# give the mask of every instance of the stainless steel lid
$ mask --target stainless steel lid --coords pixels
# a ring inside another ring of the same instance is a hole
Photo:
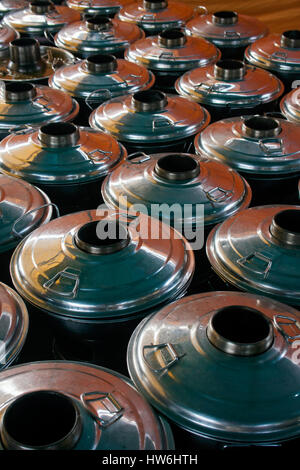
[[[282,82],[272,74],[262,69],[246,65],[242,61],[234,60],[220,60],[214,65],[210,65],[206,67],[196,68],[187,72],[178,79],[175,84],[176,91],[182,95],[200,103],[220,107],[238,108],[251,107],[270,102],[276,99],[283,93],[284,89]]]
[[[93,130],[87,127],[79,127],[69,123],[52,123],[43,126],[38,129],[30,128],[22,133],[12,135],[3,139],[0,144],[0,165],[1,171],[12,176],[17,176],[35,184],[59,185],[77,184],[92,181],[103,177],[114,167],[120,163],[127,154],[125,149],[109,134]]]
[[[201,38],[187,37],[183,31],[179,29],[168,29],[163,31],[157,36],[148,37],[135,42],[125,51],[125,58],[131,61],[144,66],[154,71],[171,72],[176,71],[178,72],[188,70],[192,68],[206,66],[214,63],[221,58],[221,52],[212,44]]]
[[[177,140],[193,135],[206,127],[210,121],[210,117],[208,112],[198,104],[176,95],[167,95],[159,91],[153,90],[147,90],[131,95],[116,98],[105,102],[96,109],[90,116],[89,120],[91,127],[102,129],[108,132],[121,141],[134,143],[143,142],[147,144]]]
[[[2,18],[5,14],[19,9],[23,9],[28,5],[28,1],[26,0],[1,0],[0,3],[0,17]]]
[[[73,120],[79,112],[79,107],[78,103],[65,93],[53,89],[47,86],[39,85],[35,85],[28,82],[0,82],[0,135],[6,135],[24,130],[28,125],[37,126],[50,122],[57,121],[66,121]]]
[[[57,89],[62,90],[75,97],[84,100],[88,103],[100,103],[114,97],[136,92],[150,88],[154,83],[155,79],[153,74],[144,67],[129,62],[123,59],[117,59],[113,56],[107,54],[103,55],[99,54],[90,56],[85,60],[73,65],[63,67],[56,71],[52,76],[49,81],[50,86]]]
[[[219,276],[235,286],[247,291],[264,294],[292,305],[300,305],[300,237],[299,233],[300,221],[300,206],[292,205],[275,205],[273,206],[263,206],[251,208],[241,212],[237,215],[229,218],[211,231],[207,243],[207,254],[210,262]]]
[[[82,57],[87,57],[93,54],[106,53],[110,54],[119,53],[123,51],[133,42],[144,37],[144,32],[135,25],[122,22],[117,19],[110,19],[104,16],[91,16],[85,20],[68,25],[61,29],[54,38],[56,46],[64,48]]]
[[[180,426],[198,435],[224,441],[267,445],[300,436],[299,401],[300,371],[295,339],[299,338],[300,320],[299,311],[265,297],[234,292],[210,292],[187,297],[173,303],[143,321],[132,335],[128,349],[128,366],[131,377],[138,389],[156,409]]]
[[[167,28],[173,27],[177,28],[182,26],[193,17],[195,11],[189,4],[163,0],[143,0],[145,1],[131,3],[123,7],[117,15],[118,18],[123,21],[136,24],[145,30],[147,33],[154,34]]]
[[[291,91],[283,97],[280,103],[280,108],[282,113],[289,121],[293,121],[297,123],[300,123],[300,87],[297,88]]]
[[[49,362],[36,362],[13,367],[1,373],[0,384],[1,397],[0,406],[1,415],[0,430],[2,442],[2,449],[16,450],[151,450],[174,449],[174,443],[171,431],[166,421],[159,417],[136,390],[129,379],[111,370],[83,363],[56,361]]]
[[[6,175],[0,174],[0,254],[12,249],[18,244],[20,240],[26,236],[39,226],[49,222],[52,215],[52,205],[47,195],[37,188],[23,180],[10,177]]]
[[[70,64],[75,62],[74,56],[69,52],[55,47],[41,46],[39,45],[38,41],[32,38],[22,38],[11,41],[9,47],[9,55],[1,60],[0,67],[0,78],[6,81],[10,80],[17,81],[32,81],[47,79],[58,68],[64,65]]]
[[[55,5],[51,1],[41,0],[37,0],[29,3],[29,5],[24,9],[11,12],[6,14],[3,19],[3,22],[14,29],[23,34],[29,34],[33,36],[43,36],[45,30],[53,33],[56,32],[64,26],[72,22],[80,20],[80,13],[68,7]]]
[[[180,214],[176,214],[176,220],[170,220],[170,213],[165,220],[163,212],[157,214],[165,223],[185,223],[185,227],[197,227],[208,226],[219,222],[240,210],[249,206],[251,199],[251,189],[244,179],[237,173],[226,165],[189,154],[162,153],[151,155],[143,154],[139,157],[134,154],[126,159],[125,163],[120,167],[116,169],[107,177],[102,186],[102,192],[104,200],[110,208],[124,210],[129,209],[136,205],[150,215],[152,214],[153,205],[163,207],[164,203],[171,207],[178,203],[181,209]],[[204,219],[197,211],[197,205],[204,205]],[[185,206],[192,210],[184,212]]]
[[[245,53],[246,60],[253,65],[276,72],[291,73],[300,74],[300,30],[290,30],[282,33],[283,34],[274,33],[269,35],[264,38],[260,39],[248,47]]]
[[[187,34],[197,37],[202,37],[213,43],[218,47],[244,47],[265,36],[268,32],[268,28],[260,21],[257,18],[235,12],[235,11],[224,10],[222,11],[217,11],[211,14],[204,14],[197,16],[189,21],[186,26],[186,30]]]
[[[125,5],[131,2],[133,0],[67,0],[66,2],[67,6],[73,9],[78,11],[83,14],[112,15],[116,13]]]
[[[259,174],[277,178],[279,174],[290,174],[300,172],[300,125],[282,119],[263,116],[249,116],[243,117],[237,117],[226,119],[213,123],[205,129],[202,133],[197,135],[194,142],[197,153],[201,156],[220,161],[225,163],[239,171],[251,174]]]
[[[9,43],[19,37],[19,33],[18,32],[2,23],[0,23],[0,58],[5,57],[8,55],[9,47]]]
[[[19,244],[13,255],[11,263],[11,275],[16,288],[26,300],[52,315],[87,320],[100,321],[107,320],[111,322],[144,316],[160,306],[184,294],[191,280],[194,269],[194,257],[189,245],[181,235],[168,226],[155,219],[142,214],[137,217],[129,217],[106,209],[99,211],[85,211],[61,217],[48,223],[45,229],[41,227]]]
[[[27,309],[21,297],[12,289],[8,286],[0,282],[0,366],[1,374],[3,370],[11,365],[19,354],[25,342],[29,325],[29,319]]]

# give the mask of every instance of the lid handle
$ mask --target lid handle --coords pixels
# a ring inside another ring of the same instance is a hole
[[[27,212],[18,218],[14,223],[12,227],[12,234],[17,238],[23,238],[23,235],[16,230],[16,228],[17,224],[18,224],[31,214],[47,207],[51,207],[52,205],[56,211],[57,217],[60,217],[60,214],[59,209],[57,205],[51,202],[46,204],[45,204],[31,210]]]
[[[194,10],[194,14],[199,16],[203,16],[208,14],[208,11],[206,7],[201,5],[197,5],[196,7],[195,5],[193,12]]]
[[[43,284],[43,288],[49,291],[62,296],[72,298],[76,297],[78,291],[80,280],[80,276],[81,272],[74,268],[70,267],[66,267],[65,269],[57,273],[50,279]]]
[[[207,198],[212,202],[217,203],[221,203],[227,201],[232,198],[233,194],[233,190],[227,190],[220,187],[216,187],[211,189],[206,193]]]
[[[51,107],[51,105],[49,101],[46,96],[40,95],[36,96],[35,96],[32,101],[32,105],[36,107],[41,108],[46,111],[48,112],[52,110]]]
[[[87,155],[91,160],[94,164],[102,164],[105,162],[110,161],[112,153],[111,151],[105,151],[99,148],[89,152]]]
[[[163,343],[155,345],[145,345],[143,348],[143,358],[148,367],[154,372],[157,373],[167,370],[175,364],[183,355],[179,356],[176,351],[174,347],[171,343]],[[164,363],[163,367],[153,367],[149,360],[147,355],[146,357],[146,351],[152,351],[155,355],[155,352],[160,351],[165,353],[165,358],[162,353],[160,356]]]
[[[246,269],[256,274],[261,275],[266,279],[269,274],[273,263],[272,259],[271,259],[262,253],[256,251],[249,254],[237,260],[237,263]]]
[[[92,107],[90,103],[91,102],[96,102],[96,108],[100,103],[102,101],[106,101],[112,98],[112,94],[110,90],[101,88],[100,88],[90,92],[88,96],[85,98],[85,102],[88,107],[93,111],[95,108]],[[92,99],[93,96],[97,94],[100,96],[96,98],[98,99]]]
[[[114,396],[110,393],[98,391],[94,391],[81,394],[80,399],[85,408],[91,415],[95,420],[101,428],[107,428],[121,418],[124,412],[124,408],[120,405]]]
[[[300,321],[296,318],[291,317],[279,314],[275,314],[273,319],[275,327],[276,327],[279,332],[283,335],[285,339],[290,340],[294,340],[298,338],[300,338]],[[299,334],[293,335],[291,335],[285,331],[284,326],[286,325],[290,325],[294,326],[299,330]],[[283,320],[289,320],[287,321],[281,321]]]
[[[131,163],[132,164],[140,164],[145,162],[146,161],[150,160],[151,157],[143,152],[134,152],[126,157],[126,161]]]
[[[259,142],[259,146],[263,152],[267,154],[282,153],[283,149],[283,143],[282,139],[278,138],[264,138],[266,139],[261,139]]]

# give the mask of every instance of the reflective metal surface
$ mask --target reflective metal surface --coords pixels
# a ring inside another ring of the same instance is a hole
[[[181,219],[176,215],[175,224],[184,222],[184,227],[189,228],[212,225],[249,206],[251,199],[251,190],[245,180],[237,173],[226,165],[189,154],[180,154],[163,153],[151,155],[142,155],[138,158],[128,158],[124,164],[115,170],[107,177],[102,186],[102,192],[104,200],[111,209],[129,210],[134,205],[143,208],[150,216],[152,204],[162,205],[167,204],[172,207],[174,203],[181,206]],[[204,219],[197,212],[197,204],[204,206]],[[163,213],[158,213],[164,222],[173,224],[174,220],[170,214],[171,219],[164,219]],[[184,213],[185,204],[193,205],[191,213]]]
[[[154,407],[178,425],[196,435],[238,445],[275,445],[299,436],[299,395],[300,375],[299,364],[295,358],[294,339],[299,337],[300,316],[299,311],[265,297],[235,292],[213,292],[199,294],[176,301],[143,321],[133,334],[128,349],[128,366],[131,377],[137,387]],[[235,350],[222,349],[233,345]]]
[[[19,37],[19,36],[18,32],[2,23],[0,23],[0,58],[7,56],[9,49],[9,43]]]
[[[211,231],[207,243],[207,255],[213,268],[221,278],[241,289],[246,291],[264,294],[292,305],[300,306],[299,273],[300,263],[299,236],[300,206],[294,205],[271,205],[251,208],[241,212],[237,215],[228,219]]]
[[[280,103],[280,109],[283,115],[290,121],[297,122],[295,123],[300,123],[300,87],[297,88],[291,91],[283,97]]]
[[[31,363],[9,369],[1,373],[0,384],[1,397],[0,408],[0,431],[4,449],[55,450],[151,450],[174,449],[174,444],[172,433],[166,421],[155,414],[155,413],[126,377],[110,370],[83,363],[56,361]]]
[[[66,3],[69,7],[80,12],[82,14],[88,14],[107,15],[112,16],[118,12],[123,6],[131,2],[131,0],[67,0]]]
[[[0,3],[0,18],[2,18],[5,14],[16,10],[25,8],[28,4],[28,1],[26,0],[1,0]]]
[[[8,286],[0,282],[0,332],[1,336],[0,361],[0,370],[2,371],[13,363],[18,356],[25,342],[29,325],[29,319],[27,309],[21,297],[12,289]]]

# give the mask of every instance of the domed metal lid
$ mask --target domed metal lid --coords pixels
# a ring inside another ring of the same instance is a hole
[[[185,3],[182,3],[164,0],[143,0],[145,1],[131,3],[122,8],[118,14],[118,18],[123,21],[137,24],[146,31],[154,33],[170,27],[181,27],[194,16],[194,9]]]
[[[182,212],[176,215],[176,220],[165,220],[163,212],[158,215],[166,223],[175,222],[176,224],[184,222],[189,228],[215,224],[240,210],[249,206],[251,199],[251,191],[245,180],[232,169],[221,163],[200,158],[195,155],[181,153],[181,154],[164,153],[152,155],[133,155],[127,158],[123,165],[112,172],[102,185],[103,198],[109,207],[122,210],[137,205],[142,208],[151,216],[153,206],[168,204],[171,208],[175,204],[179,204]],[[204,205],[204,222],[202,216],[197,211],[197,205]],[[190,212],[184,212],[185,206],[191,208]]]
[[[55,35],[55,44],[83,57],[87,57],[93,54],[104,53],[114,53],[121,52],[133,42],[144,37],[144,32],[135,25],[122,22],[117,19],[110,19],[104,16],[92,16],[83,21],[74,23],[64,27]]]
[[[0,403],[1,413],[0,431],[2,440],[2,449],[17,450],[24,449],[39,450],[151,450],[174,449],[174,443],[172,433],[168,424],[156,414],[134,387],[128,378],[111,370],[83,363],[56,361],[30,363],[13,367],[1,373],[0,383],[1,399]]]
[[[133,0],[67,0],[66,2],[67,6],[71,8],[79,11],[82,13],[88,14],[111,15],[116,13],[125,5],[126,5]]]
[[[52,214],[52,205],[48,197],[42,191],[23,180],[10,177],[6,175],[0,174],[0,253],[5,252],[13,248],[19,243],[20,239],[25,237],[36,228],[50,221]]]
[[[91,181],[103,177],[127,155],[126,150],[109,134],[93,130],[87,127],[79,127],[69,123],[52,123],[43,126],[38,129],[30,128],[23,133],[5,137],[0,144],[0,167],[2,172],[22,178],[35,184],[60,184],[64,185]]]
[[[300,87],[297,88],[291,91],[283,97],[280,104],[280,108],[282,113],[289,121],[293,121],[299,123],[300,123]]]
[[[9,43],[19,37],[19,34],[13,29],[6,25],[2,23],[0,23],[0,58],[7,56],[9,48]]]
[[[0,16],[2,19],[2,16],[9,12],[11,12],[19,9],[23,9],[28,5],[28,1],[26,0],[1,0],[0,3]]]
[[[299,360],[295,360],[295,346],[293,340],[300,337],[300,315],[297,310],[262,296],[244,294],[237,292],[210,292],[187,297],[173,303],[143,321],[132,335],[128,349],[128,366],[131,377],[138,389],[155,408],[180,426],[202,436],[216,439],[222,442],[259,443],[270,444],[299,436],[299,396],[300,377]]]
[[[288,30],[281,34],[275,33],[269,35],[259,40],[247,48],[245,55],[246,60],[253,65],[267,69],[271,71],[280,71],[284,73],[294,73],[299,75],[300,69],[300,30]]]
[[[220,60],[216,64],[201,68],[197,68],[187,72],[178,79],[175,84],[176,91],[180,94],[203,104],[222,107],[227,106],[231,108],[252,107],[275,100],[283,93],[284,89],[282,82],[276,77],[265,70],[246,65],[242,62],[237,60]]]
[[[155,79],[153,74],[144,67],[134,64],[122,59],[117,59],[111,55],[103,55],[99,54],[90,56],[85,60],[72,65],[61,68],[50,78],[49,83],[53,88],[60,89],[77,98],[84,99],[88,103],[100,103],[114,97],[136,92],[150,88],[154,83]]]
[[[200,134],[195,137],[195,143],[196,152],[204,157],[221,161],[225,163],[239,171],[251,174],[263,174],[270,175],[270,178],[276,177],[280,174],[296,173],[300,171],[300,126],[296,124],[282,119],[263,116],[249,116],[244,117],[237,117],[226,119],[213,123],[209,126]]]
[[[166,29],[157,36],[148,37],[144,39],[135,42],[125,51],[125,58],[131,61],[149,68],[156,71],[175,71],[188,70],[192,68],[204,66],[211,64],[220,59],[221,53],[214,45],[201,38],[187,37],[181,29]]]
[[[300,237],[299,233],[300,221],[300,206],[276,205],[250,208],[228,219],[211,231],[207,243],[207,255],[214,269],[220,277],[239,288],[252,292],[264,294],[293,305],[300,306]]]
[[[238,12],[224,10],[215,12],[212,14],[205,14],[197,16],[189,21],[186,26],[186,30],[187,34],[198,37],[202,37],[212,42],[218,47],[241,47],[246,46],[264,36],[268,33],[268,28],[260,21],[254,17],[236,13]]]
[[[32,81],[46,79],[58,68],[64,65],[70,64],[75,62],[75,58],[70,52],[54,47],[40,46],[36,39],[23,37],[23,38],[13,40],[9,45],[9,56],[1,60],[0,67],[0,78],[6,81],[10,80],[17,81]]]
[[[13,289],[2,283],[0,283],[0,367],[1,373],[6,368],[10,366],[19,354],[25,342],[29,325],[29,319],[27,309],[22,299]]]
[[[24,9],[11,12],[6,14],[3,19],[4,23],[21,33],[31,34],[35,36],[42,36],[46,30],[52,32],[56,32],[63,26],[72,22],[80,20],[80,13],[68,7],[55,5],[51,1],[43,0],[36,0],[29,3],[29,5]]]
[[[85,211],[65,216],[50,222],[45,228],[40,228],[18,245],[11,262],[11,276],[17,289],[25,299],[53,315],[82,319],[118,321],[122,318],[133,318],[144,316],[155,308],[184,294],[191,280],[194,269],[194,257],[189,245],[181,235],[165,224],[143,214],[131,218],[107,209],[99,211]]]
[[[107,101],[98,107],[90,116],[89,120],[91,127],[98,128],[109,132],[114,136],[121,141],[134,143],[139,142],[151,143],[178,140],[193,135],[207,126],[210,120],[209,113],[198,104],[176,95],[166,95],[160,91],[152,90],[148,90],[136,93],[132,96],[128,95]]]
[[[21,132],[29,125],[40,125],[48,122],[73,120],[79,112],[79,104],[67,94],[42,85],[35,85],[28,82],[0,82],[0,135],[10,133]]]

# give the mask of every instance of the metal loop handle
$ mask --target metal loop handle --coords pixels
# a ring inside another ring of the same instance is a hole
[[[80,271],[74,268],[67,267],[64,270],[57,273],[50,279],[43,284],[43,287],[47,290],[54,293],[61,295],[65,297],[69,297],[74,298],[76,295],[78,290],[80,278]],[[67,292],[68,291],[63,290],[64,286],[63,279],[67,279],[72,280],[74,285],[71,291]],[[61,290],[53,288],[52,287],[59,279],[59,286]]]
[[[48,100],[45,96],[41,95],[37,95],[39,96],[35,96],[32,100],[32,105],[37,107],[41,107],[43,109],[47,111],[51,111],[51,107],[49,107],[49,103],[50,104]]]
[[[108,100],[112,98],[112,94],[110,90],[101,88],[94,90],[91,92],[89,94],[85,99],[85,103],[92,111],[96,108],[93,108],[89,103],[90,98],[95,94],[98,93],[101,94],[99,95],[103,94],[103,96],[107,95],[109,96],[105,97],[103,101],[104,101]],[[98,104],[100,104],[98,99]],[[95,99],[94,101],[96,101]],[[101,101],[101,98],[100,99]]]
[[[55,44],[54,37],[52,32],[46,29],[44,31],[44,35],[47,40],[48,41],[55,46]]]
[[[281,153],[283,143],[282,139],[276,138],[264,138],[266,139],[261,139],[259,142],[259,146],[264,153],[271,154],[276,153],[280,151]]]
[[[34,127],[26,124],[24,125],[17,126],[13,128],[10,128],[8,131],[10,134],[17,135],[27,134],[34,133],[37,129]]]
[[[21,239],[24,237],[19,233],[17,232],[16,228],[15,228],[18,223],[30,214],[40,210],[47,207],[51,206],[55,208],[57,215],[58,218],[60,215],[59,209],[57,205],[51,202],[45,204],[31,210],[27,212],[18,218],[14,223],[12,227],[12,233],[14,236],[19,238]]]
[[[111,425],[123,416],[124,409],[118,402],[114,396],[110,393],[103,392],[99,391],[94,391],[81,394],[80,399],[85,408],[102,428],[106,428]],[[101,410],[97,409],[97,413],[92,409],[90,403],[96,402],[102,406]],[[102,412],[102,416],[101,417],[100,412]]]
[[[171,343],[160,343],[162,344],[154,345],[145,345],[143,348],[143,358],[148,367],[154,372],[161,372],[167,370],[175,364],[182,356],[179,356],[176,351],[174,347]],[[167,362],[165,366],[158,368],[154,368],[149,362],[145,355],[145,350],[154,350],[152,349],[160,350],[165,349],[169,352],[170,356],[170,358],[169,362]]]
[[[196,12],[199,16],[203,16],[208,14],[208,10],[205,6],[199,5],[197,5],[193,10],[195,14]],[[203,13],[197,13],[201,11],[202,9]]]
[[[228,31],[224,31],[224,37],[227,38],[240,38],[240,33],[236,31],[234,31],[226,30]]]
[[[300,334],[292,336],[287,333],[286,332],[282,326],[283,325],[296,325],[296,326],[300,332],[300,321],[295,318],[279,314],[275,314],[277,315],[274,315],[274,324],[277,329],[284,337],[285,338],[289,340],[294,340],[298,338],[300,338]],[[282,322],[278,321],[279,318],[284,320],[288,320],[290,322]]]
[[[209,200],[213,202],[217,202],[217,203],[226,201],[232,197],[233,193],[233,191],[231,190],[226,190],[220,187],[215,187],[208,191],[206,194]],[[219,192],[220,194],[218,195],[214,195]]]
[[[156,17],[154,14],[151,13],[147,13],[145,14],[141,17],[142,21],[154,20],[153,21],[157,18]]]
[[[275,58],[283,59],[285,62],[288,56],[286,52],[277,51],[271,54],[271,58],[277,59]]]
[[[108,161],[111,159],[112,152],[110,151],[105,151],[101,149],[94,149],[94,150],[88,153],[87,155],[94,164],[101,163]],[[100,154],[100,157],[97,158],[96,154]]]
[[[263,275],[265,279],[268,275],[272,266],[273,261],[265,255],[259,252],[253,252],[255,253],[250,253],[250,254],[237,260],[237,263],[241,265],[246,269],[257,274],[262,275]],[[266,268],[264,270],[258,269],[250,265],[250,266],[246,264],[246,263],[255,258],[260,260],[264,262],[266,264]]]
[[[126,157],[125,161],[129,162],[133,164],[140,164],[151,159],[151,157],[145,153],[140,151],[139,151],[131,154]]]
[[[159,56],[160,59],[168,59],[172,61],[176,60],[175,59],[175,58],[172,51],[168,52],[162,52]]]
[[[152,130],[154,130],[161,127],[172,127],[175,125],[173,121],[172,121],[166,117],[156,117],[158,118],[154,118],[152,124]]]

